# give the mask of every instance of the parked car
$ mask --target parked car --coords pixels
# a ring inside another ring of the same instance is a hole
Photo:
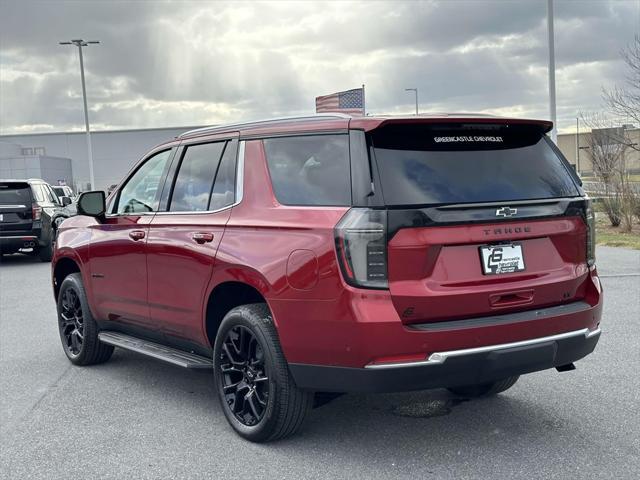
[[[69,197],[72,201],[76,196],[71,188],[71,187],[65,185],[63,186],[52,186],[53,191],[61,202],[62,204],[62,198],[65,197]]]
[[[217,394],[228,422],[238,434],[255,442],[288,437],[300,428],[315,399],[343,392],[394,392],[444,387],[465,398],[497,394],[513,386],[520,375],[550,368],[566,371],[595,348],[601,332],[602,291],[594,259],[594,213],[571,167],[547,135],[551,122],[479,116],[353,117],[337,114],[246,123],[191,131],[150,151],[106,200],[103,192],[85,192],[78,201],[79,214],[61,225],[51,272],[64,353],[76,366],[106,362],[118,346],[186,368],[213,369]]]
[[[64,212],[63,207],[49,184],[39,179],[22,180],[18,179],[0,179],[0,255],[21,252],[39,256],[42,261],[50,261],[52,256],[52,244],[55,239],[55,229],[63,219],[70,215]]]

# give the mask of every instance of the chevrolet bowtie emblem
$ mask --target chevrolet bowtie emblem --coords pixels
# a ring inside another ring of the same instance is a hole
[[[515,208],[506,207],[502,207],[496,210],[496,216],[510,217],[516,215],[517,213],[517,209]]]

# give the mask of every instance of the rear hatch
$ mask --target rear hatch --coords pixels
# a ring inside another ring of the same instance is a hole
[[[374,159],[386,209],[387,283],[397,312],[405,324],[475,318],[573,302],[585,296],[589,227],[586,219],[588,203],[571,168],[545,134],[548,125],[540,124],[470,123],[388,125],[370,132],[367,140]],[[368,260],[370,270],[381,263]],[[369,244],[367,256],[374,250]]]
[[[30,185],[26,182],[6,181],[0,181],[0,235],[8,236],[21,234],[32,231],[32,193]]]

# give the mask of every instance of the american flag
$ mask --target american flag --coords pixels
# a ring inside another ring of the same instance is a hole
[[[328,95],[316,97],[316,113],[331,112],[337,112],[355,115],[364,115],[364,87],[355,89],[339,92]]]

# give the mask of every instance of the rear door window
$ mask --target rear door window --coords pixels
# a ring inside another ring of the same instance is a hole
[[[380,173],[384,199],[387,205],[428,205],[529,200],[578,196],[579,192],[567,167],[566,162],[552,147],[549,140],[538,127],[510,125],[475,125],[437,126],[412,125],[384,127],[372,133],[371,138]]]
[[[21,183],[0,183],[0,205],[22,205],[29,206],[31,203],[31,194],[29,185]]]
[[[207,211],[212,192],[214,180],[226,142],[218,142],[188,146],[183,156],[174,185],[170,203],[169,211],[179,212],[202,211]]]
[[[264,139],[264,145],[270,174],[275,195],[280,203],[289,205],[347,206],[351,204],[351,186],[349,156],[349,140],[347,135],[311,135]]]

